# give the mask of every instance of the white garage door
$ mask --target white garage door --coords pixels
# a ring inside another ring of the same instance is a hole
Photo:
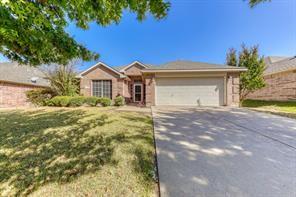
[[[219,106],[223,105],[224,91],[224,77],[216,77],[214,78],[156,78],[156,105],[182,105],[205,106]]]

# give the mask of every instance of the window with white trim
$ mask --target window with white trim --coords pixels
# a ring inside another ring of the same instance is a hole
[[[94,96],[101,97],[105,97],[112,98],[112,81],[110,80],[93,80],[92,83],[92,95]]]

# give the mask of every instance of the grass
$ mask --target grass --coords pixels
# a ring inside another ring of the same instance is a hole
[[[0,196],[28,195],[35,196],[153,196],[155,192],[154,169],[154,152],[151,116],[132,112],[123,112],[115,111],[111,108],[79,108],[73,109],[51,108],[41,108],[43,109],[11,110],[0,110]]]
[[[271,101],[253,100],[245,100],[242,104],[243,108],[244,107],[259,109],[260,111],[264,111],[279,115],[287,116],[292,118],[296,118],[296,101]]]

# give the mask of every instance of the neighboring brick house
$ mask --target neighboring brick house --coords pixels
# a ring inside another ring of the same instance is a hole
[[[251,99],[260,100],[274,100],[281,101],[296,100],[296,57],[267,57],[265,60],[266,64],[266,68],[264,72],[264,77],[266,85],[265,87],[254,92],[249,94],[247,98]]]
[[[44,87],[48,87],[48,82],[44,78],[44,76],[42,72],[36,68],[22,65],[18,65],[17,63],[0,63],[0,107],[15,107],[26,106],[30,105],[25,94],[26,91],[36,88]]]
[[[121,67],[112,67],[100,62],[79,74],[81,95],[89,96],[108,97],[113,99],[119,95],[124,96],[128,102],[136,103],[148,106],[161,105],[175,105],[208,106],[239,106],[239,76],[240,72],[246,71],[246,68],[234,67],[223,65],[212,64],[188,61],[177,61],[158,66],[153,66],[136,61],[128,65]]]

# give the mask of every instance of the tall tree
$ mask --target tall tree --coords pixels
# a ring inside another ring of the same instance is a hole
[[[236,54],[236,50],[234,48],[230,48],[227,53],[226,60],[226,64],[230,66],[238,66],[238,63]]]
[[[243,101],[249,93],[261,88],[265,86],[264,78],[263,77],[263,73],[265,69],[265,65],[264,58],[263,56],[259,56],[258,50],[258,46],[254,46],[249,48],[244,45],[242,45],[242,50],[239,54],[239,61],[238,66],[240,67],[244,67],[248,69],[246,72],[241,73],[240,78],[240,97],[241,101]]]
[[[24,64],[36,65],[53,63],[62,64],[66,64],[72,59],[81,59],[87,61],[98,58],[98,54],[92,52],[82,45],[76,42],[74,38],[65,31],[65,29],[69,23],[74,23],[77,27],[88,30],[90,22],[95,22],[100,25],[105,26],[114,23],[119,23],[121,19],[124,10],[128,10],[136,14],[138,20],[142,21],[149,12],[152,15],[157,19],[161,19],[166,16],[171,4],[162,0],[71,0],[0,0],[0,52],[9,59]]]

